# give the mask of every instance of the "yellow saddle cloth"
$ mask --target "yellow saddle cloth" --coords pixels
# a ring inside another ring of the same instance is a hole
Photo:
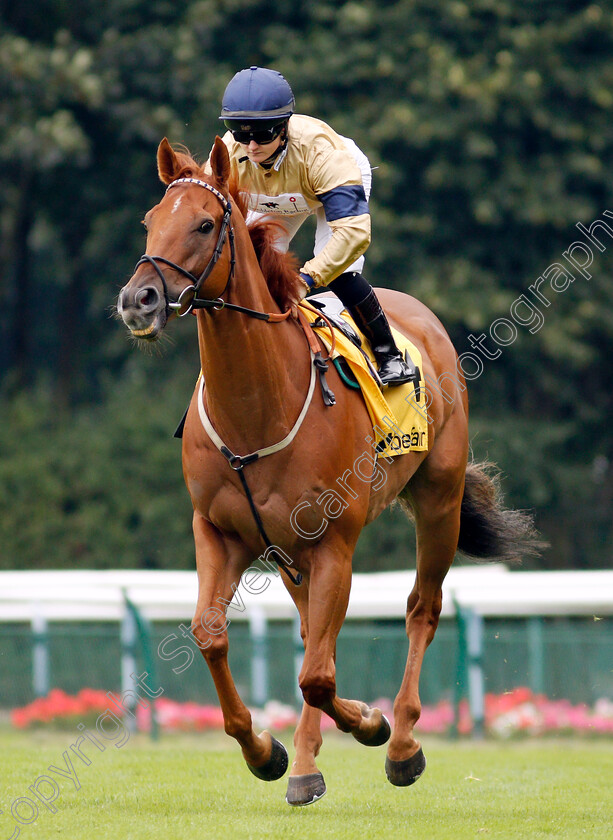
[[[403,353],[407,348],[411,359],[420,371],[420,395],[418,400],[413,383],[386,388],[384,395],[374,379],[362,351],[339,330],[335,330],[335,346],[334,357],[343,356],[347,361],[360,387],[373,426],[375,443],[387,442],[379,451],[382,456],[391,457],[412,451],[423,451],[428,449],[428,424],[425,403],[425,381],[423,375],[421,352],[404,336],[392,327],[392,333],[398,347]],[[375,369],[376,365],[370,346],[347,312],[343,311],[342,316],[353,328],[361,339],[363,348]],[[307,300],[301,305],[301,309],[312,325],[321,314],[309,305]],[[315,331],[329,350],[331,346],[330,329],[326,327],[314,327]]]

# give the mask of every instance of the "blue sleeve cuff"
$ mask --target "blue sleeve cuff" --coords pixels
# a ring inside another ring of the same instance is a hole
[[[303,280],[309,288],[309,289],[313,289],[315,287],[315,283],[312,277],[306,273],[300,272],[300,275]]]

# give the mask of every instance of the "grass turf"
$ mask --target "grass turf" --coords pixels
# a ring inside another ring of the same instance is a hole
[[[196,837],[290,840],[377,840],[383,838],[419,838],[425,840],[463,840],[467,838],[554,838],[599,840],[613,836],[613,751],[610,741],[549,740],[505,742],[448,742],[431,739],[423,740],[428,766],[423,777],[411,788],[395,788],[386,781],[384,770],[385,747],[371,749],[360,746],[347,736],[326,735],[319,763],[329,790],[322,800],[306,808],[292,808],[284,802],[287,777],[271,784],[259,781],[249,773],[235,744],[220,734],[200,736],[165,736],[155,745],[143,736],[134,736],[118,750],[109,742],[105,752],[82,748],[92,761],[89,767],[73,756],[80,790],[70,780],[56,776],[60,790],[53,813],[40,804],[40,815],[29,825],[21,825],[21,840],[69,837],[79,840],[191,840]],[[29,789],[51,764],[65,768],[62,756],[80,733],[18,733],[4,731],[0,733],[1,774],[0,807],[0,840],[9,840],[17,825],[11,815],[11,806],[18,797],[34,797]],[[32,813],[23,801],[16,811],[27,819]],[[285,733],[281,740],[291,747],[291,734]]]

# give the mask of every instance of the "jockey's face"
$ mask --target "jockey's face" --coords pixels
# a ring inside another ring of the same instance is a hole
[[[277,150],[283,141],[281,135],[277,135],[272,141],[261,144],[252,139],[248,144],[241,144],[250,160],[258,164],[266,162]]]

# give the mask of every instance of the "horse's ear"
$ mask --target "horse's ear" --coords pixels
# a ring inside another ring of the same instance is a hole
[[[169,185],[176,177],[175,173],[179,170],[179,166],[177,156],[166,137],[165,136],[159,145],[157,153],[157,160],[158,174],[162,183]]]
[[[229,154],[226,146],[221,138],[217,135],[209,159],[215,186],[219,189],[226,189],[230,175],[230,167]]]

